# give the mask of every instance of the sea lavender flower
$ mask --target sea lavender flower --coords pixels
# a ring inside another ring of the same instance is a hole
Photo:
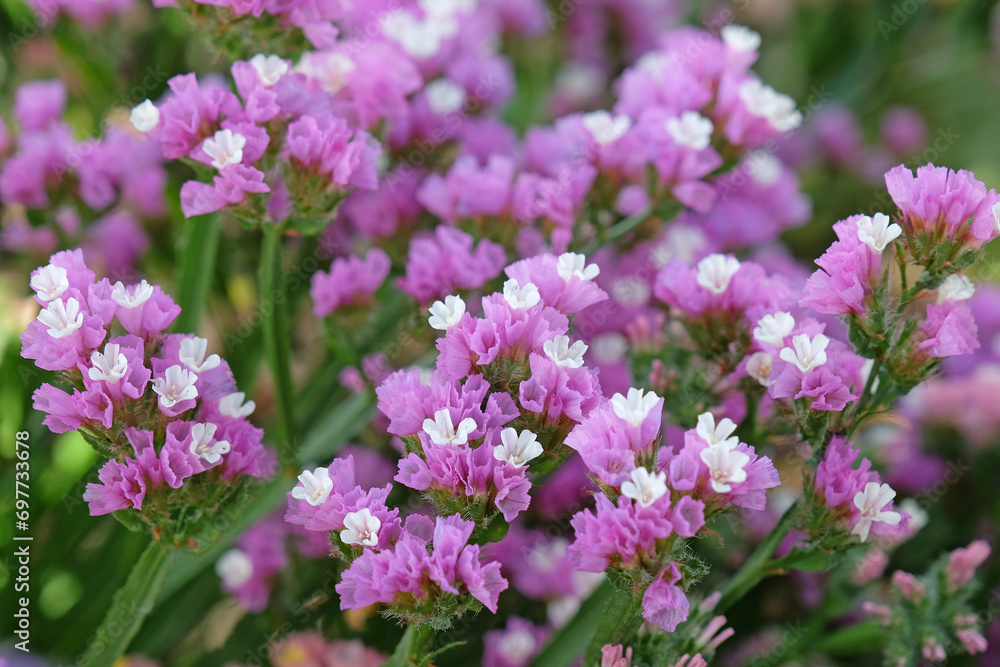
[[[355,256],[335,259],[329,272],[319,271],[312,276],[310,295],[314,303],[313,312],[317,317],[324,317],[343,307],[367,303],[386,278],[391,267],[391,262],[387,254],[379,248],[373,248],[362,258]]]

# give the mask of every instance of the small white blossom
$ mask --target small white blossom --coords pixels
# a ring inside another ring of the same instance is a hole
[[[218,409],[221,414],[228,417],[236,419],[241,419],[250,416],[254,412],[256,405],[252,399],[244,403],[245,397],[245,392],[234,392],[219,398]]]
[[[460,296],[454,295],[448,295],[444,301],[435,301],[429,308],[430,316],[428,320],[431,327],[438,330],[446,330],[460,322],[466,311],[466,305],[464,301]]]
[[[434,419],[425,419],[421,428],[431,438],[432,442],[438,445],[450,445],[454,446],[467,444],[469,435],[478,428],[474,419],[467,417],[461,420],[456,430],[451,415],[446,407],[435,412]]]
[[[652,294],[648,281],[640,279],[636,277],[624,277],[616,280],[611,286],[610,289],[611,296],[619,303],[625,305],[644,306],[649,303],[649,300]]]
[[[111,384],[115,384],[125,376],[128,368],[127,359],[120,349],[120,344],[107,343],[103,352],[93,351],[91,357],[92,367],[88,369],[88,375],[92,381],[104,381]]]
[[[454,16],[449,14],[428,15],[425,20],[418,19],[413,13],[400,9],[387,13],[380,23],[382,32],[385,37],[398,43],[405,52],[416,60],[424,60],[438,53],[444,40],[456,34],[458,30],[458,23]]]
[[[129,119],[132,125],[138,130],[145,133],[150,131],[158,125],[160,120],[160,111],[151,100],[147,99],[135,106],[130,112]]]
[[[759,320],[758,324],[753,331],[753,336],[758,342],[771,344],[776,347],[781,347],[784,343],[784,339],[793,331],[795,324],[794,316],[787,312],[782,311],[766,315]]]
[[[703,150],[710,145],[714,127],[711,121],[694,111],[687,110],[681,113],[679,117],[671,118],[666,121],[666,130],[677,144],[698,151]]]
[[[565,335],[558,335],[554,339],[543,342],[543,351],[558,367],[579,368],[584,364],[583,356],[589,347],[582,341],[577,341],[570,346],[570,338]]]
[[[783,172],[783,167],[781,161],[766,150],[760,149],[747,152],[744,158],[744,163],[749,174],[756,184],[764,188],[771,187],[777,183]]]
[[[279,81],[281,77],[288,73],[290,68],[289,63],[283,59],[275,55],[266,56],[263,54],[256,54],[250,59],[250,63],[256,71],[261,82],[266,88],[274,85]]]
[[[698,284],[714,294],[719,295],[725,292],[734,276],[740,268],[740,263],[735,257],[718,254],[711,254],[703,259],[698,263],[696,280]]]
[[[709,469],[710,484],[716,493],[729,493],[732,489],[732,484],[744,483],[748,477],[745,467],[750,461],[750,457],[743,452],[729,447],[724,444],[709,446],[701,452],[700,456],[702,460]]]
[[[211,165],[220,171],[229,166],[240,164],[243,159],[243,149],[246,144],[246,137],[227,129],[216,131],[213,137],[205,140],[202,146],[203,152],[211,158]]]
[[[660,399],[658,395],[651,391],[647,392],[633,387],[628,390],[627,398],[619,393],[614,394],[611,400],[612,409],[616,415],[634,427],[639,427]]]
[[[425,95],[429,106],[434,113],[441,115],[452,113],[460,110],[467,100],[467,92],[463,87],[447,78],[442,78],[431,82],[425,88]]]
[[[723,418],[717,425],[711,412],[705,412],[699,416],[696,431],[699,436],[711,445],[723,445],[731,448],[736,446],[739,441],[737,437],[731,437],[737,427],[735,423],[728,418]]]
[[[528,663],[539,647],[535,635],[526,627],[504,632],[496,641],[495,650],[503,659],[503,664],[523,665]]]
[[[368,508],[362,508],[360,511],[347,513],[344,518],[345,529],[340,532],[341,539],[345,544],[372,547],[378,546],[378,532],[381,526],[381,520],[373,516]]]
[[[70,335],[82,327],[84,316],[77,299],[71,297],[65,302],[60,298],[50,302],[44,310],[40,311],[37,320],[48,327],[47,331],[50,336],[59,339]]]
[[[585,255],[571,252],[566,252],[559,256],[557,262],[557,271],[561,278],[567,283],[575,276],[583,281],[590,281],[596,278],[600,274],[600,269],[598,265],[594,264],[587,265]]]
[[[723,27],[721,31],[721,37],[726,45],[736,51],[743,52],[750,52],[757,51],[761,44],[761,37],[759,33],[747,27],[734,24],[730,24]]]
[[[631,127],[631,119],[625,115],[612,116],[608,111],[599,110],[583,114],[582,121],[584,126],[598,144],[602,145],[608,145],[616,141],[624,135]]]
[[[191,429],[192,441],[190,448],[190,452],[210,464],[218,462],[222,455],[230,451],[231,446],[228,441],[221,441],[213,440],[218,427],[215,423],[195,423]]]
[[[867,245],[877,253],[882,253],[888,245],[902,234],[902,229],[897,223],[891,223],[890,217],[882,213],[876,213],[873,217],[862,216],[858,223],[858,234],[859,240]]]
[[[666,473],[662,472],[651,474],[644,467],[634,469],[631,473],[631,480],[624,482],[621,486],[621,494],[636,501],[643,507],[648,507],[667,493]]]
[[[970,299],[974,295],[975,289],[975,285],[966,277],[960,274],[952,274],[945,279],[938,289],[937,300],[937,304],[941,304],[947,301],[961,301]]]
[[[496,460],[508,462],[516,468],[522,468],[530,461],[543,454],[543,447],[538,443],[536,434],[527,429],[522,430],[519,435],[514,428],[505,428],[500,432],[501,444],[494,448],[493,455]]]
[[[113,300],[121,307],[127,309],[133,309],[143,304],[151,298],[154,292],[153,287],[143,280],[137,285],[127,287],[120,281],[115,283],[112,293]]]
[[[163,376],[155,378],[152,385],[153,390],[159,397],[160,404],[166,408],[171,408],[177,403],[195,398],[199,395],[196,387],[197,375],[175,364],[167,368]]]
[[[599,334],[592,339],[589,349],[595,360],[600,363],[616,363],[624,360],[627,352],[630,348],[628,340],[623,334],[615,332],[609,332],[604,334]]]
[[[253,574],[253,563],[249,556],[241,549],[233,548],[224,553],[216,562],[215,569],[224,586],[230,589],[237,589],[250,580]]]
[[[794,348],[784,347],[779,354],[780,358],[786,362],[794,364],[804,373],[809,371],[826,363],[827,359],[826,349],[830,341],[824,334],[818,334],[812,338],[805,334],[800,334],[793,337],[792,342]]]
[[[771,377],[773,365],[773,356],[764,352],[755,352],[747,361],[746,368],[748,375],[754,379],[763,386],[767,387],[772,384]]]
[[[504,282],[503,293],[505,299],[510,306],[515,309],[527,309],[531,308],[539,303],[541,298],[537,287],[532,283],[527,283],[522,287],[516,279],[511,278]]]
[[[60,297],[69,287],[68,274],[65,268],[54,266],[50,264],[39,269],[35,275],[30,278],[30,286],[36,293],[41,300],[48,302]]]
[[[857,535],[862,543],[866,541],[873,523],[880,522],[890,525],[897,525],[901,520],[902,516],[898,512],[883,510],[893,499],[897,493],[887,484],[879,484],[875,482],[868,482],[863,491],[858,491],[853,500],[854,504],[860,512],[858,522],[852,530],[852,534]]]
[[[785,132],[800,126],[802,119],[802,115],[795,107],[795,101],[786,95],[777,92],[757,79],[751,79],[741,84],[739,90],[739,95],[750,114],[764,118],[779,132]]]
[[[220,358],[217,354],[213,354],[206,358],[205,357],[207,350],[207,340],[199,337],[188,338],[182,339],[180,344],[179,359],[183,364],[196,373],[201,373],[218,367],[221,362]]]
[[[305,470],[298,476],[298,480],[301,485],[296,485],[292,490],[291,494],[293,498],[306,501],[313,506],[318,506],[324,503],[329,497],[334,488],[334,484],[327,468],[320,467],[312,471]]]

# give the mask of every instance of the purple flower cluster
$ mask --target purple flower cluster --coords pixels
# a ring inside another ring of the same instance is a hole
[[[34,407],[47,415],[44,423],[55,433],[81,429],[109,459],[100,470],[100,484],[88,484],[85,496],[93,516],[125,509],[141,510],[151,495],[168,502],[184,503],[183,494],[173,493],[195,474],[216,484],[228,484],[238,476],[262,477],[271,472],[272,457],[261,444],[263,432],[246,420],[256,406],[238,391],[227,363],[216,355],[207,355],[207,341],[191,335],[163,333],[181,311],[159,287],[143,282],[131,286],[97,279],[78,250],[53,254],[49,264],[32,272],[31,285],[42,310],[21,337],[23,356],[47,371],[59,371],[62,378],[73,385],[72,394],[47,382],[34,393]],[[126,334],[110,337],[115,321]]]
[[[167,210],[164,195],[166,173],[161,164],[163,159],[158,146],[137,136],[131,129],[108,123],[103,137],[77,141],[69,124],[63,120],[67,97],[66,87],[60,80],[28,82],[17,89],[13,116],[22,129],[15,139],[12,155],[6,156],[0,165],[0,200],[13,214],[0,235],[0,247],[6,250],[21,251],[44,257],[55,251],[62,236],[82,246],[89,263],[113,276],[121,276],[131,272],[135,262],[145,251],[149,242],[140,224],[142,218],[161,218]],[[47,208],[53,211],[52,224],[36,226],[28,222],[27,212]],[[8,151],[6,129],[0,128],[0,154]]]

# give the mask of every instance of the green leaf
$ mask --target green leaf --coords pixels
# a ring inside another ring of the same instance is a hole
[[[180,276],[177,294],[177,300],[182,310],[174,325],[174,330],[183,333],[197,333],[202,313],[207,300],[214,272],[221,229],[220,219],[217,213],[188,219],[185,223],[184,238],[184,246],[180,251]]]
[[[528,667],[566,667],[574,662],[584,650],[594,635],[602,616],[605,606],[616,589],[609,580],[605,580],[581,605],[575,616],[552,636],[541,651],[530,663]]]
[[[603,646],[610,644],[623,644],[627,646],[632,644],[636,633],[643,622],[642,609],[643,590],[636,590],[631,580],[621,572],[612,569],[608,573],[608,577],[614,587],[614,591],[605,606],[603,613],[586,650],[584,661],[585,665],[600,665],[601,658],[600,654]]]
[[[876,621],[861,623],[837,630],[823,638],[816,647],[816,652],[833,656],[850,656],[868,652],[884,646],[887,640],[886,629]]]
[[[124,586],[117,591],[112,601],[112,605],[83,655],[77,663],[79,667],[111,667],[124,652],[153,607],[173,558],[174,550],[167,551],[158,543],[152,542],[143,553],[130,574]]]
[[[265,350],[272,373],[278,407],[278,446],[284,460],[296,451],[293,407],[295,398],[290,366],[290,333],[287,313],[288,303],[288,286],[282,275],[282,257],[281,230],[270,224],[264,224],[260,264],[258,273],[260,310],[263,316],[263,333]]]
[[[315,426],[303,441],[297,458],[300,463],[308,463],[316,461],[327,462],[339,445],[357,435],[368,423],[375,406],[372,395],[367,392],[352,396],[342,402]]]

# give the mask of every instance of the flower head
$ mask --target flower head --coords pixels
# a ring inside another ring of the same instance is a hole
[[[554,339],[543,342],[543,350],[546,355],[561,368],[565,367],[572,368],[579,368],[584,364],[583,356],[589,347],[582,341],[577,341],[570,345],[570,340],[569,336],[563,335],[558,335]]]
[[[159,124],[160,118],[160,113],[158,108],[148,98],[141,103],[135,106],[130,112],[129,119],[132,125],[141,132],[149,132]]]
[[[607,145],[615,142],[627,132],[631,126],[631,120],[628,116],[622,115],[613,116],[608,111],[598,110],[583,115],[582,122],[584,126],[598,144]]]
[[[622,495],[634,500],[644,507],[648,507],[667,493],[666,472],[651,474],[644,468],[637,468],[631,472],[631,480],[623,483],[621,487]]]
[[[777,347],[782,347],[784,343],[784,339],[791,333],[795,326],[795,319],[789,312],[778,312],[766,315],[759,320],[758,324],[753,331],[753,336],[758,342],[771,344]]]
[[[95,381],[104,381],[112,384],[116,383],[126,375],[128,369],[127,358],[120,350],[120,345],[115,343],[107,343],[103,353],[95,350],[91,356],[92,367],[88,369],[88,376]]]
[[[856,508],[860,511],[860,515],[852,533],[859,536],[861,543],[866,541],[873,523],[880,522],[890,525],[897,525],[903,517],[897,512],[883,509],[891,503],[897,493],[887,484],[879,484],[875,482],[868,482],[865,486],[863,491],[859,491],[854,497],[853,502]]]
[[[340,533],[341,539],[345,544],[372,547],[378,545],[378,532],[381,527],[381,522],[379,518],[372,515],[368,508],[363,508],[358,511],[347,513],[344,518],[344,529]]]
[[[859,240],[867,245],[875,252],[882,253],[888,245],[902,234],[902,229],[897,223],[892,223],[889,217],[883,213],[876,213],[873,217],[863,216],[858,220],[858,234]]]
[[[658,395],[651,391],[647,392],[634,387],[629,389],[627,397],[619,393],[614,394],[611,400],[612,409],[616,415],[634,427],[639,427],[660,399]]]
[[[221,362],[219,355],[213,354],[206,358],[205,357],[207,350],[207,340],[199,337],[191,337],[181,340],[180,345],[179,360],[192,371],[196,373],[201,373],[218,367]]]
[[[428,321],[431,327],[435,329],[444,331],[459,323],[466,311],[466,305],[464,301],[460,296],[454,295],[448,295],[444,301],[435,301],[429,308],[430,316]]]
[[[69,287],[68,273],[65,268],[50,264],[41,268],[31,277],[30,285],[41,301],[49,302],[60,297]]]
[[[540,295],[538,289],[534,284],[529,282],[522,286],[519,283],[517,279],[511,278],[504,282],[503,291],[504,298],[512,309],[528,309],[536,305],[540,302]]]
[[[112,298],[120,307],[128,309],[133,309],[142,305],[152,297],[154,292],[153,287],[143,279],[138,285],[127,287],[120,281],[115,284],[112,293]]]
[[[582,281],[589,281],[594,279],[600,274],[600,267],[596,264],[587,265],[585,256],[578,253],[567,252],[560,255],[557,260],[557,271],[559,275],[567,284],[574,275]]]
[[[527,429],[522,430],[519,435],[514,428],[506,428],[501,431],[501,444],[494,449],[493,455],[496,460],[508,462],[516,468],[522,468],[530,461],[543,454],[543,449],[535,434]]]
[[[299,484],[290,492],[293,498],[307,501],[310,505],[315,506],[323,504],[329,497],[334,488],[334,484],[327,468],[320,467],[312,471],[304,471],[298,476]]]
[[[696,280],[699,285],[716,295],[724,293],[728,287],[733,277],[740,268],[740,263],[735,257],[718,254],[711,254],[698,263]]]
[[[680,116],[666,121],[666,130],[677,144],[698,151],[703,150],[710,145],[714,127],[711,121],[694,111],[683,111]]]
[[[242,134],[234,133],[227,128],[216,132],[213,137],[205,140],[202,146],[203,152],[211,158],[211,165],[219,170],[234,165],[241,164],[243,160],[243,149],[248,141]]]
[[[792,338],[793,348],[786,347],[781,350],[779,355],[782,360],[795,365],[804,373],[823,365],[827,360],[826,349],[830,341],[824,334],[818,334],[811,338],[806,334],[798,334]]]
[[[190,446],[190,452],[210,464],[214,464],[220,460],[222,454],[229,453],[231,446],[228,441],[216,441],[214,437],[218,427],[213,423],[199,423],[192,426],[191,430],[192,442]]]
[[[51,301],[46,308],[39,313],[38,321],[48,327],[48,334],[54,338],[63,338],[80,329],[83,324],[84,315],[81,311],[79,300],[70,298],[64,302],[61,298]]]
[[[159,403],[165,408],[172,408],[176,403],[197,398],[198,392],[196,387],[197,375],[175,364],[167,368],[163,375],[154,379],[152,387],[154,391],[159,397]]]
[[[729,447],[733,447],[740,441],[735,437],[730,437],[736,431],[736,424],[728,418],[724,418],[717,425],[711,412],[707,412],[699,415],[696,433],[710,445],[724,444]]]
[[[275,55],[267,56],[263,54],[257,54],[250,59],[250,63],[256,71],[262,84],[266,87],[274,86],[283,75],[287,74],[290,68],[288,62],[281,58]]]
[[[456,429],[453,423],[449,409],[445,408],[436,411],[433,420],[425,419],[421,428],[435,444],[456,446],[468,443],[468,436],[477,429],[477,422],[470,417],[463,418]]]
[[[745,468],[750,462],[750,456],[724,443],[713,445],[701,451],[700,455],[701,459],[709,469],[710,484],[716,493],[729,493],[732,489],[731,485],[747,481],[747,472]]]

